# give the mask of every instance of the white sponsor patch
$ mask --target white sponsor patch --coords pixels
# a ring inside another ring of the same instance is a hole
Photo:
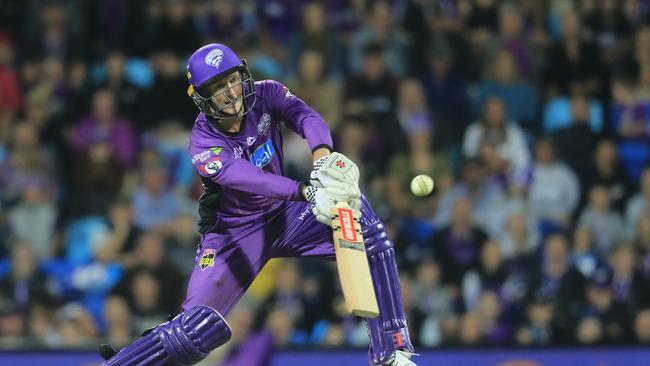
[[[224,52],[220,49],[214,49],[207,54],[205,58],[205,63],[218,69],[223,59]]]
[[[207,160],[207,158],[211,155],[211,151],[209,150],[206,150],[194,155],[192,159],[192,164],[195,164],[199,162],[203,162]]]
[[[256,140],[256,138],[254,137],[247,137],[247,142],[248,146],[252,145]]]
[[[257,126],[258,134],[261,135],[265,135],[267,132],[270,126],[271,116],[267,113],[263,113],[258,123],[258,128]]]

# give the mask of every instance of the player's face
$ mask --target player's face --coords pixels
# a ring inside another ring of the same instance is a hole
[[[241,114],[243,111],[243,86],[240,73],[236,71],[219,81],[206,87],[211,103],[211,108],[213,113],[220,111],[226,114],[234,116]]]

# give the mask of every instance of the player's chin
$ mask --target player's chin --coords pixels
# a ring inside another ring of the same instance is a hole
[[[243,103],[240,101],[238,101],[224,109],[223,108],[223,112],[228,115],[233,116],[238,116],[242,114],[243,110]]]

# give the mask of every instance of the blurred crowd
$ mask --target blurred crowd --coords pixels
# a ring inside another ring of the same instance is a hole
[[[196,223],[200,183],[187,154],[188,135],[197,112],[186,92],[185,60],[202,43],[225,42],[247,61],[255,79],[279,79],[324,117],[333,131],[335,148],[359,163],[364,190],[394,240],[401,270],[403,297],[414,343],[419,346],[650,344],[650,0],[337,0],[319,1],[297,0],[4,0],[0,2],[0,347],[94,347],[102,337],[118,347],[179,311],[199,240]],[[278,346],[364,346],[368,341],[363,321],[344,315],[333,263],[279,259],[271,262],[230,317],[237,342],[263,328]],[[286,172],[297,180],[307,178],[311,163],[307,144],[289,132],[285,139]],[[417,199],[408,192],[408,183],[415,174],[430,174],[437,182],[431,196]]]

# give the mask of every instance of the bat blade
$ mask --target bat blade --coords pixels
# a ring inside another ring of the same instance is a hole
[[[332,208],[332,222],[333,238],[336,256],[336,262],[341,286],[345,300],[346,309],[352,315],[371,318],[378,316],[379,311],[362,235],[360,223],[347,203],[339,202],[336,208]]]

